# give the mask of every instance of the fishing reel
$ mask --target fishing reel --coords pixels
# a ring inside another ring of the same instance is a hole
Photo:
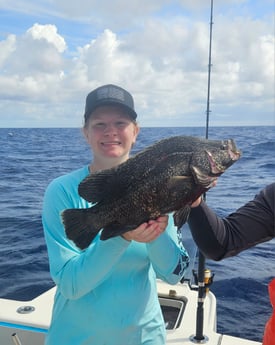
[[[191,286],[191,289],[194,290],[198,290],[199,288],[200,287],[205,289],[205,293],[209,291],[209,287],[212,285],[214,278],[215,274],[210,271],[212,270],[208,269],[205,269],[204,272],[204,281],[199,281],[198,274],[195,270],[192,270],[192,272],[194,279],[195,285]]]

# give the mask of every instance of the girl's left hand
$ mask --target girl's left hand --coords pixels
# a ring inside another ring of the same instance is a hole
[[[123,234],[122,235],[123,238],[129,241],[133,240],[139,242],[143,243],[147,243],[152,241],[156,239],[160,234],[164,232],[167,226],[168,222],[168,217],[166,214],[165,216],[161,216],[159,217],[155,220],[151,220],[146,223],[141,224],[140,226],[133,230],[127,232]]]

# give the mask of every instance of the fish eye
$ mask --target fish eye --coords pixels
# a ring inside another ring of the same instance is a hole
[[[228,143],[223,141],[220,148],[222,149],[220,150],[226,150],[228,147]]]

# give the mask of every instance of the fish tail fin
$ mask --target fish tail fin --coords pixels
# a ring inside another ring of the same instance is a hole
[[[100,229],[100,228],[92,224],[91,223],[91,217],[89,217],[90,209],[66,209],[61,213],[63,223],[67,237],[71,240],[81,249],[86,249],[96,236]]]

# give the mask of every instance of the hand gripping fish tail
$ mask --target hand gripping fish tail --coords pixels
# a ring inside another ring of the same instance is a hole
[[[63,223],[67,237],[75,243],[80,249],[84,249],[91,243],[98,233],[100,229],[89,222],[88,223],[89,209],[66,209],[61,213]]]

